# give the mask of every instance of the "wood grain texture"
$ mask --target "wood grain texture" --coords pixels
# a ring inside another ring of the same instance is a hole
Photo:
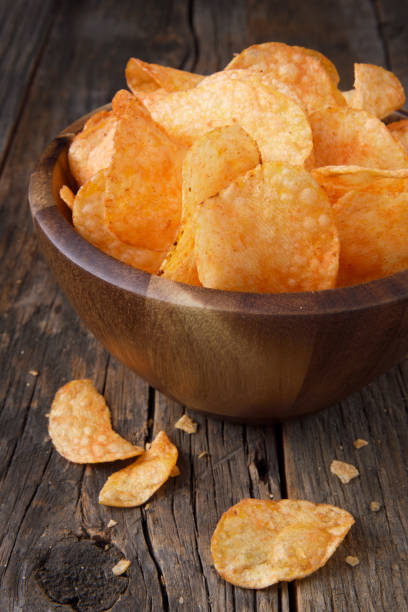
[[[112,543],[131,563],[128,588],[112,609],[117,612],[140,610],[189,610],[277,612],[380,610],[395,612],[406,609],[407,543],[407,369],[406,362],[359,393],[321,414],[285,425],[282,437],[279,427],[251,427],[224,423],[198,416],[199,431],[193,437],[173,429],[173,423],[185,409],[154,391],[103,350],[79,320],[57,286],[37,248],[26,206],[26,179],[47,142],[67,123],[109,100],[114,91],[125,84],[122,68],[130,55],[206,73],[220,68],[245,45],[272,39],[313,46],[328,54],[344,74],[343,87],[351,86],[353,60],[391,65],[406,85],[406,7],[398,3],[341,0],[331,3],[291,1],[285,4],[262,2],[158,2],[154,3],[64,0],[53,4],[53,25],[47,38],[47,3],[15,3],[15,13],[7,5],[2,27],[19,35],[3,38],[5,53],[24,60],[11,107],[0,115],[0,135],[7,134],[7,156],[0,182],[0,313],[0,519],[4,528],[0,537],[0,609],[8,612],[67,611],[73,608],[50,600],[39,586],[34,574],[49,550],[70,538]],[[220,513],[242,496],[267,497],[271,494],[334,502],[349,509],[358,519],[347,540],[324,569],[296,585],[283,585],[255,593],[233,588],[222,581],[210,565],[209,538]],[[139,444],[149,440],[163,426],[181,449],[180,476],[169,481],[145,509],[108,509],[95,503],[100,487],[116,465],[83,468],[68,463],[55,453],[48,438],[45,417],[56,389],[71,377],[90,376],[112,407],[113,422],[118,432]],[[356,463],[361,477],[344,486],[327,469],[333,457]],[[347,553],[359,556],[361,565],[351,569],[342,559]],[[367,438],[369,445],[357,451],[352,445],[354,437]],[[384,503],[378,514],[367,510],[373,499]],[[111,517],[119,523],[111,529],[106,528]],[[24,5],[25,18],[15,17]],[[203,450],[210,455],[197,458]]]

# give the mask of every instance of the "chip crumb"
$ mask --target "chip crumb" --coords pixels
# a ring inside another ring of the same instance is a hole
[[[109,544],[105,544],[104,549],[106,551],[108,551],[110,547],[110,546]]]
[[[347,484],[354,478],[359,477],[359,472],[356,467],[351,464],[336,460],[333,460],[330,466],[330,471],[340,479],[343,484]]]
[[[117,525],[118,523],[114,519],[110,519],[107,525],[107,528],[111,528]]]
[[[129,567],[131,563],[129,560],[125,559],[121,559],[116,565],[112,567],[112,573],[116,576],[123,575]]]
[[[163,585],[165,585],[165,580],[163,575],[161,573],[160,578],[160,580]]]
[[[198,426],[196,422],[195,422],[186,414],[185,414],[175,423],[175,427],[189,434],[195,434],[197,431]]]
[[[39,374],[39,372],[35,370],[29,370],[29,374],[33,376],[38,376]]]
[[[150,507],[150,503],[146,503],[144,507],[145,510],[148,510]]]
[[[203,451],[199,453],[198,458],[199,459],[201,459],[207,456],[209,456],[209,453],[207,451]]]
[[[171,477],[175,477],[179,476],[181,472],[180,471],[179,467],[176,464],[172,469],[171,473],[170,474]]]
[[[345,558],[346,563],[353,567],[358,565],[360,563],[358,558],[354,556],[350,555]]]
[[[151,448],[151,443],[149,442],[148,441],[145,445],[145,449],[148,450]]]
[[[272,493],[270,493],[269,496],[270,499],[274,499],[274,494]]]
[[[357,449],[359,449],[367,445],[368,445],[368,441],[364,439],[358,438],[353,442],[354,447]]]
[[[184,603],[184,601],[183,597],[180,597],[179,599],[179,603],[182,604]]]
[[[381,506],[381,504],[377,501],[372,501],[370,504],[370,510],[373,512],[377,512],[380,510]]]

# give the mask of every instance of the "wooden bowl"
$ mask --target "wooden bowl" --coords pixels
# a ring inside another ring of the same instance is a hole
[[[265,295],[214,290],[177,283],[139,271],[108,256],[84,240],[73,228],[69,208],[58,198],[61,184],[73,185],[67,162],[67,149],[72,136],[82,128],[87,116],[74,123],[48,146],[31,178],[29,194],[32,215],[42,250],[61,287],[85,324],[111,353],[160,391],[191,408],[230,419],[249,422],[269,422],[313,412],[338,401],[392,367],[408,353],[408,270],[367,284],[326,291]]]

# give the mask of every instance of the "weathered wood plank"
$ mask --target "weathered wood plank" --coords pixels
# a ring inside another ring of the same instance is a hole
[[[408,66],[407,59],[408,37],[408,4],[394,0],[378,0],[375,5],[379,31],[382,39],[389,69],[393,70],[401,81],[406,91],[408,87]]]
[[[37,1],[28,3],[23,0],[7,1],[0,3],[0,106],[1,110],[0,121],[0,169],[2,164],[9,142],[17,121],[42,51],[46,42],[53,18],[53,2],[49,0],[43,2]]]

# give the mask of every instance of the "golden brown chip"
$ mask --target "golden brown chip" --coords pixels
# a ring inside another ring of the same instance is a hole
[[[117,91],[112,100],[112,113],[115,115],[116,119],[120,119],[123,114],[126,110],[129,103],[134,97],[128,90],[121,90]]]
[[[303,110],[297,103],[272,88],[264,82],[262,74],[242,70],[239,79],[236,73],[222,72],[203,80],[196,88],[181,92],[176,92],[155,100],[145,101],[155,121],[162,125],[169,135],[189,147],[195,140],[214,128],[235,124],[239,125],[252,137],[259,147],[263,161],[283,161],[296,165],[302,165],[312,151],[312,138],[309,123]]]
[[[373,512],[378,512],[381,508],[381,504],[377,501],[374,501],[370,502],[370,510]]]
[[[354,85],[354,89],[347,93],[346,100],[348,105],[353,108],[365,110],[380,118],[384,118],[394,111],[402,107],[405,101],[405,96],[403,87],[397,77],[391,72],[379,66],[368,64],[354,64],[355,80]]]
[[[195,214],[198,204],[212,196],[225,187],[239,176],[260,163],[260,154],[255,142],[239,125],[218,128],[206,134],[195,142],[187,153],[184,160],[182,174],[183,178],[182,195],[182,223],[175,246],[170,252],[160,268],[164,277],[177,281],[200,286],[195,260],[194,247],[195,225]]]
[[[152,92],[161,88],[168,92],[184,90],[194,87],[204,78],[200,75],[160,65],[148,63],[136,58],[130,58],[126,67],[126,79],[129,89],[136,95],[142,92]]]
[[[224,513],[218,523],[211,540],[211,550],[215,568],[224,579],[239,587],[255,589],[264,588],[280,581],[289,581],[307,576],[324,565],[342,541],[354,522],[352,515],[340,508],[325,504],[316,504],[306,501],[284,499],[280,501],[244,499]]]
[[[408,153],[408,119],[391,123],[387,125],[388,130],[389,130],[394,138],[403,146],[404,150]]]
[[[106,176],[105,209],[108,228],[123,242],[141,248],[160,251],[167,250],[174,241],[179,226],[181,214],[181,168],[185,150],[174,143],[160,126],[155,123],[142,103],[134,95],[129,101],[118,122],[114,142],[114,150],[110,166]]]
[[[110,412],[103,397],[97,392],[91,380],[80,379],[71,381],[58,390],[53,401],[49,417],[49,433],[56,450],[67,459],[76,463],[86,463],[109,462],[136,456],[144,452],[143,448],[133,445],[112,430]]]
[[[333,214],[325,193],[304,169],[276,163],[262,164],[241,177],[217,195],[205,201],[198,209],[195,249],[197,266],[200,280],[204,286],[219,289],[267,293],[325,289],[334,287],[337,273],[339,250],[339,244]]]
[[[392,189],[396,190],[396,184],[398,184],[400,190],[405,190],[408,185],[408,168],[396,170],[387,170],[376,168],[370,168],[352,165],[343,165],[339,166],[324,166],[312,169],[311,174],[319,184],[323,187],[332,203],[345,194],[350,191],[359,190],[375,190],[384,188],[388,185]]]
[[[195,422],[186,414],[183,415],[178,419],[174,426],[178,429],[190,434],[195,434],[197,431],[198,426],[196,422]]]
[[[305,105],[308,112],[327,106],[339,105],[343,107],[346,103],[341,93],[337,88],[338,78],[337,71],[332,63],[321,54],[315,51],[295,46],[290,46],[283,43],[271,42],[252,46],[244,50],[231,61],[226,68],[227,71],[231,69],[248,69],[260,71],[264,73],[272,73],[274,77],[292,88]]]
[[[75,136],[69,148],[68,155],[68,159],[71,172],[79,187],[99,171],[104,168],[108,167],[112,156],[114,136],[117,122],[114,113],[106,111],[100,111],[91,117],[86,123],[82,131]]]
[[[75,198],[73,210],[73,224],[80,235],[99,249],[111,256],[134,267],[150,273],[156,273],[166,253],[138,248],[120,241],[113,232],[111,232],[106,224],[104,203],[105,195],[106,176],[107,170],[102,170],[81,187]]]
[[[340,479],[343,484],[347,484],[353,479],[359,476],[359,471],[351,464],[337,460],[333,460],[330,466],[330,471]]]
[[[387,128],[379,119],[363,110],[358,110],[347,107],[332,107],[317,111],[311,114],[309,118],[313,133],[314,150],[316,167],[334,165],[354,165],[371,168],[386,169],[395,169],[408,168],[408,158],[401,145],[394,140]]]
[[[357,566],[359,564],[359,560],[357,557],[350,555],[348,556],[346,556],[345,560],[347,564],[353,567]]]
[[[67,185],[63,185],[60,190],[59,194],[62,200],[66,203],[68,207],[72,210],[74,202],[75,196],[75,195],[72,191]]]
[[[106,482],[99,495],[99,503],[109,506],[124,507],[139,506],[148,500],[169,478],[178,458],[178,451],[174,444],[170,441],[165,432],[160,431],[150,446],[138,460],[125,468],[112,474]]]
[[[376,192],[364,191],[353,191],[340,198],[333,206],[340,242],[340,257],[338,281],[339,286],[359,284],[395,273],[408,267],[408,191],[401,191],[387,187]],[[401,181],[397,181],[398,188]]]
[[[365,440],[360,438],[356,438],[358,439],[354,440],[353,445],[356,449],[359,449],[363,447],[368,445],[368,442]]]

